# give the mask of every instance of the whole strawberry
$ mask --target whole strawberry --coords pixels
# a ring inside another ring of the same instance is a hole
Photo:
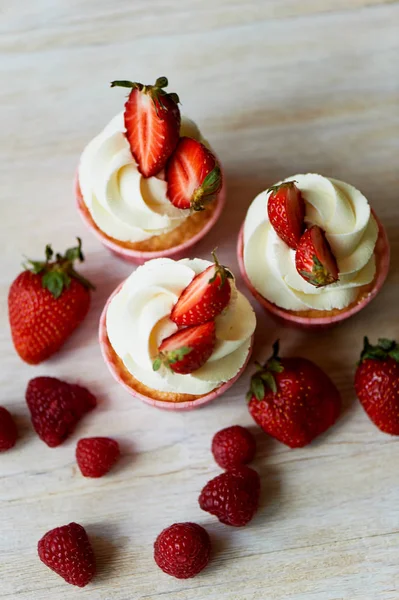
[[[94,288],[89,282],[76,272],[73,265],[76,260],[83,261],[84,259],[81,248],[81,241],[78,237],[78,246],[67,250],[65,255],[57,254],[54,258],[51,246],[46,246],[44,261],[27,261],[26,270],[19,274],[10,287],[8,299],[9,317],[12,337],[15,348],[20,357],[29,364],[37,364],[47,359],[59,349],[83,320],[88,312],[90,304],[90,289]]]
[[[7,409],[0,406],[0,452],[6,451],[10,449],[15,445],[17,438],[17,429],[14,421],[11,415]]]
[[[157,565],[166,573],[179,579],[187,579],[195,576],[206,567],[209,561],[211,549],[211,544],[209,536],[206,530],[202,527],[194,523],[177,523],[161,531],[154,544],[154,559]]]
[[[305,446],[310,443],[313,439],[327,430],[338,418],[341,408],[341,400],[339,392],[333,382],[319,367],[309,360],[300,357],[282,358],[278,357],[279,345],[277,341],[273,347],[273,356],[262,366],[258,364],[258,370],[252,377],[250,390],[248,394],[249,406],[249,412],[257,423],[265,432],[292,448]]]
[[[159,77],[153,85],[144,85],[140,83],[122,80],[112,82],[111,87],[120,86],[131,90],[125,106],[124,119],[127,140],[130,146],[131,152],[138,165],[139,172],[146,178],[157,175],[165,166],[166,162],[176,147],[179,141],[181,117],[178,105],[179,99],[176,93],[167,93],[164,88],[168,87],[168,81],[166,77]]]
[[[213,252],[214,264],[210,266],[201,273],[197,275],[182,292],[177,302],[173,307],[170,318],[180,327],[191,325],[195,325],[207,322],[213,319],[223,312],[230,301],[231,295],[231,286],[230,282],[233,278],[232,274],[227,268],[220,264],[214,250]]]
[[[32,424],[39,437],[50,447],[55,447],[59,445],[71,434],[82,417],[96,406],[96,399],[85,387],[74,385],[52,377],[36,377],[29,382],[26,392],[26,399],[31,415]]]
[[[63,578],[68,583],[80,587],[85,587],[92,579],[95,574],[96,570],[95,556],[85,529],[80,525],[76,523],[71,523],[68,525],[56,528],[45,534],[38,544],[38,553],[39,557],[44,564]]]
[[[235,425],[221,430],[214,435],[212,442],[212,452],[215,460],[220,467],[224,469],[228,469],[242,465],[251,462],[255,456],[256,448],[256,442],[254,437],[248,430],[241,426]]]
[[[241,466],[225,472],[208,482],[201,492],[199,499],[199,504],[201,509],[212,514],[218,518],[221,523],[237,527],[245,526],[253,517],[258,508],[260,491],[260,481],[258,473],[250,468],[245,466]]]
[[[106,437],[93,437],[79,440],[76,449],[76,456],[77,462],[83,476],[91,478],[98,478],[108,473],[120,457],[120,452],[118,443],[114,440]]]
[[[394,341],[386,339],[379,339],[376,346],[371,345],[367,337],[364,337],[364,346],[355,375],[355,391],[368,416],[381,431],[393,435],[399,435],[399,345]]]

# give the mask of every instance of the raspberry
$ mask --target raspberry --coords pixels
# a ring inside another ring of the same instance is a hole
[[[14,421],[8,410],[0,406],[0,452],[9,450],[15,445],[17,438],[17,429]]]
[[[96,406],[96,398],[85,388],[78,385],[73,385],[52,377],[36,377],[29,382],[26,392],[26,399],[31,415],[32,424],[39,437],[50,447],[55,447],[59,445],[71,434],[82,417]]]
[[[237,468],[227,471],[208,482],[201,492],[199,499],[199,504],[201,509],[214,515],[223,523],[229,525],[237,527],[246,525],[252,518],[256,512],[258,507],[260,491],[260,480],[257,472],[245,466],[242,466]]]
[[[197,524],[193,523],[177,523],[161,531],[154,544],[154,559],[158,566],[166,573],[179,579],[184,579],[194,577],[205,568],[209,561],[211,546],[210,538],[206,530]]]
[[[38,544],[38,551],[39,557],[44,564],[63,578],[68,583],[80,587],[86,586],[92,579],[96,571],[95,558],[89,539],[85,530],[81,525],[74,523],[68,525],[56,528],[45,534]]]
[[[106,474],[113,466],[117,461],[120,455],[119,445],[115,440],[105,437],[94,437],[92,438],[86,438],[79,440],[76,449],[76,459],[83,476],[93,478],[99,478]]]
[[[255,438],[248,430],[241,426],[235,425],[221,430],[214,435],[212,442],[212,453],[217,464],[224,469],[228,469],[242,465],[251,462],[255,456],[256,448]]]

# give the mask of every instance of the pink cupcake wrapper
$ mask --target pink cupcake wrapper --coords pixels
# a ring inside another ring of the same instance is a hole
[[[225,185],[224,184],[216,199],[217,205],[212,215],[201,230],[191,238],[183,243],[171,248],[156,252],[146,251],[146,252],[125,248],[107,238],[102,232],[95,228],[85,212],[81,206],[83,199],[80,190],[78,178],[78,173],[76,173],[74,183],[74,188],[77,204],[77,209],[84,223],[101,242],[106,247],[113,253],[124,260],[131,263],[138,264],[144,264],[147,260],[164,257],[172,257],[176,259],[187,257],[188,250],[200,241],[212,228],[218,220],[222,213],[226,199]]]
[[[232,387],[242,374],[247,366],[251,357],[253,346],[254,336],[252,336],[250,348],[245,363],[239,371],[234,377],[211,392],[194,400],[183,402],[170,402],[157,400],[138,392],[131,387],[124,381],[115,365],[111,359],[108,349],[110,343],[108,339],[106,328],[106,316],[109,304],[113,298],[120,290],[124,282],[122,282],[115,290],[108,299],[106,303],[100,318],[99,329],[99,342],[103,358],[115,380],[119,383],[133,396],[152,406],[162,409],[178,411],[187,411],[208,403],[225,393],[228,389]]]
[[[278,321],[286,325],[312,329],[323,328],[330,327],[351,317],[359,312],[374,299],[382,287],[388,274],[390,261],[390,250],[389,243],[385,229],[373,210],[371,211],[379,227],[379,237],[377,242],[380,246],[381,257],[377,275],[374,285],[370,292],[359,302],[349,309],[336,315],[327,317],[302,317],[298,315],[294,315],[270,302],[257,291],[250,281],[245,269],[243,254],[244,246],[244,222],[242,225],[238,236],[237,255],[240,270],[245,283],[252,294],[264,308],[268,312]]]

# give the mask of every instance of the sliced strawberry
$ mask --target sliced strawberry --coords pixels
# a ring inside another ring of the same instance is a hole
[[[132,88],[125,106],[124,120],[126,131],[126,136],[130,146],[132,154],[142,175],[147,178],[155,175],[161,171],[177,145],[179,138],[181,117],[178,105],[179,101],[177,94],[168,94],[164,89],[168,84],[167,77],[161,77],[156,80],[155,85],[144,85],[140,83],[127,81],[112,81],[111,88],[116,86]]]
[[[154,371],[158,370],[162,364],[174,372],[182,374],[188,374],[194,372],[206,363],[213,351],[216,343],[215,326],[215,322],[210,322],[198,326],[188,327],[181,330],[163,340],[159,348],[159,353],[153,363],[153,367]]]
[[[204,323],[213,319],[220,314],[229,303],[231,295],[231,288],[229,280],[233,278],[231,272],[219,263],[215,253],[213,253],[215,264],[210,266],[205,270],[194,278],[188,286],[184,289],[172,310],[170,318],[179,326],[184,326]]]
[[[171,203],[178,208],[183,209],[203,210],[206,204],[213,200],[222,187],[222,174],[216,158],[201,142],[188,137],[181,137],[175,151],[166,165],[167,195]]]
[[[313,226],[305,232],[301,238],[297,248],[295,260],[298,273],[307,281],[311,284],[317,287],[325,286],[335,282],[339,279],[339,275],[337,263],[326,238],[325,234],[321,228],[317,226]]]
[[[289,181],[272,187],[268,191],[270,194],[267,207],[269,219],[271,224],[278,235],[290,248],[296,249],[304,229],[305,208],[305,204],[299,189],[295,184],[295,181]]]

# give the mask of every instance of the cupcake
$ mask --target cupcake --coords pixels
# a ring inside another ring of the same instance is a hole
[[[114,117],[101,133],[88,144],[81,155],[75,185],[78,210],[86,224],[107,248],[130,262],[142,263],[146,260],[166,256],[182,256],[212,228],[221,213],[225,199],[220,165],[194,122],[180,115],[178,94],[166,93],[167,79],[163,76],[153,85],[144,85],[127,81],[115,81],[110,86],[122,86],[130,90],[124,112]]]
[[[175,410],[189,409],[208,402],[225,392],[240,376],[250,357],[256,321],[255,313],[247,300],[237,289],[231,272],[216,261],[212,263],[198,258],[175,261],[167,258],[160,258],[147,262],[136,270],[116,289],[107,302],[101,317],[99,337],[103,356],[113,376],[133,395],[157,407]]]
[[[239,235],[238,246],[238,257],[240,268],[246,283],[252,293],[271,314],[286,323],[308,327],[328,326],[341,321],[358,312],[374,298],[382,286],[389,268],[389,246],[385,230],[362,193],[351,185],[338,180],[310,173],[296,175],[259,194],[252,202]]]

